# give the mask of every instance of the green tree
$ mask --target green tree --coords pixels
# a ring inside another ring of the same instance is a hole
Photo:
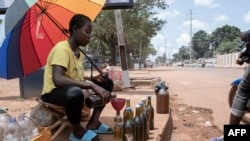
[[[228,53],[237,52],[241,50],[239,46],[241,42],[240,37],[241,34],[240,29],[234,26],[224,25],[224,26],[217,28],[213,31],[211,35],[202,30],[200,30],[193,35],[192,40],[192,57],[196,59],[200,58],[204,58],[211,57],[217,53],[221,54]],[[180,49],[179,52],[173,55],[174,60],[172,61],[179,61],[180,59]]]
[[[205,54],[205,53],[209,51],[210,44],[209,39],[209,35],[203,30],[201,30],[195,33],[194,34],[192,38],[192,48],[195,53],[193,56],[193,58],[197,59],[200,58],[204,58]]]
[[[240,37],[240,29],[238,27],[227,25],[225,25],[221,27],[215,29],[215,31],[213,31],[210,38],[210,42],[212,46],[212,53],[215,54],[217,50],[217,49],[220,45],[221,44],[224,42],[233,42],[236,38]]]
[[[185,61],[183,60],[189,59],[190,55],[189,51],[189,47],[185,46],[183,46],[179,49],[178,57],[180,60],[181,61]]]
[[[178,62],[179,61],[178,54],[179,53],[175,53],[171,56],[173,57],[173,62]]]
[[[187,46],[182,46],[181,48],[180,46],[178,53],[176,53],[172,55],[173,59],[173,62],[180,62],[180,60],[183,64],[183,61],[190,58],[189,47]]]
[[[92,40],[89,45],[88,51],[92,53],[96,52],[97,51],[101,51],[98,43],[103,43],[101,44],[103,48],[102,52],[104,52],[103,56],[104,55],[109,55],[111,58],[111,64],[114,65],[116,64],[116,57],[118,53],[116,51],[117,44],[116,29],[115,22],[114,11],[112,10],[104,10],[104,11],[100,13],[94,22],[94,29],[92,33]]]
[[[224,42],[220,44],[217,50],[218,55],[219,54],[230,53],[237,52],[241,50],[239,47],[240,42],[241,44],[241,39],[239,38],[237,38],[232,41],[234,42]]]
[[[154,12],[154,8],[164,9],[167,8],[167,3],[160,1],[147,1],[146,3],[134,2],[133,8],[131,9],[122,10],[123,28],[127,57],[130,53],[134,54],[139,53],[140,45],[141,40],[142,56],[143,61],[151,54],[157,53],[150,43],[151,38],[155,36],[157,31],[161,29],[165,21],[159,19],[154,16],[157,12]],[[107,51],[102,51],[111,56],[111,64],[116,66],[116,59],[118,55],[118,49],[117,34],[115,20],[114,10],[103,10],[96,19],[94,23],[94,28],[92,36],[94,41],[89,44],[89,52],[94,52],[100,48],[98,43],[102,43],[102,47]]]

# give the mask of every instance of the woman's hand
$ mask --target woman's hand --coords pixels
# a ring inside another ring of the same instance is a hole
[[[101,96],[103,100],[103,102],[107,103],[108,102],[111,100],[111,93],[103,88],[95,84],[93,84],[94,86],[93,87],[93,91],[97,94]]]
[[[102,74],[100,74],[96,76],[93,77],[92,80],[99,83],[105,83],[105,79],[109,77],[110,68],[111,67],[107,66],[106,67],[102,69]]]
[[[105,77],[109,77],[108,74],[109,76],[110,68],[108,64],[104,69],[103,67],[102,73],[103,71],[102,75]]]

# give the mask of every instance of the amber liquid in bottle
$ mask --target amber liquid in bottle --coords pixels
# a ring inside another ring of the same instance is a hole
[[[114,139],[117,140],[122,140],[123,135],[122,131],[123,133],[122,127],[123,129],[123,121],[121,115],[120,117],[120,112],[117,112],[117,113],[114,119]]]
[[[108,103],[108,102],[103,101],[102,97],[100,95],[94,94],[92,95],[90,95],[87,99],[86,97],[85,104],[88,108],[93,108],[102,106]],[[111,94],[111,98],[116,98],[116,94]]]
[[[140,117],[142,118],[143,122],[143,133],[144,133],[143,137],[144,141],[148,140],[147,139],[147,119],[145,114],[144,113],[144,103],[142,102],[139,103],[140,107]]]
[[[148,109],[149,117],[149,128],[150,130],[154,130],[154,109],[151,103],[151,96],[148,96],[147,111]]]
[[[137,141],[143,141],[143,137],[142,139],[143,135],[143,122],[141,118],[140,117],[140,105],[136,105],[136,114],[133,120],[134,121],[135,129],[135,133],[134,140]]]
[[[132,111],[131,107],[127,107],[126,109],[125,107],[126,115],[125,113],[126,121],[124,123],[123,127],[123,131],[124,135],[122,136],[124,136],[123,141],[133,141],[134,139],[134,124],[133,120]]]
[[[146,129],[147,139],[149,139],[149,114],[147,108],[147,102],[146,104],[147,99],[146,98],[142,98],[142,100],[144,107],[144,114],[146,117],[147,124]]]
[[[128,107],[130,107],[131,109],[132,115],[132,119],[134,116],[134,114],[132,109],[130,103],[130,98],[126,98],[126,105],[125,109]],[[125,122],[126,118],[126,109],[125,111],[124,109],[123,116],[123,122]]]
[[[130,98],[126,98],[126,106],[124,111],[123,112],[123,121],[124,125],[127,119],[127,115],[130,115],[132,118],[133,121],[134,114],[132,109],[130,105]],[[123,135],[123,141],[127,141],[127,137],[126,139],[125,135]],[[125,110],[128,108],[130,108],[130,110]]]

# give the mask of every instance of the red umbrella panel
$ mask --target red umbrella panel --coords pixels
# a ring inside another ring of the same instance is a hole
[[[46,62],[47,57],[52,47],[59,41],[67,39],[68,37],[67,31],[69,22],[72,16],[77,13],[82,13],[94,20],[95,18],[101,10],[106,0],[99,0],[98,2],[95,0],[39,0],[27,9],[27,3],[35,0],[17,0],[8,8],[3,24],[5,25],[1,29],[5,36],[4,39],[0,37],[0,77],[10,79],[28,75],[29,74],[44,66]],[[18,17],[12,12],[24,11],[23,14],[18,13],[19,17]],[[18,10],[23,7],[20,3],[24,4],[27,10]],[[13,24],[14,21],[17,24]]]

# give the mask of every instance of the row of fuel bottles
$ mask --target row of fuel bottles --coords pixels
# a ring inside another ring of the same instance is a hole
[[[123,119],[118,111],[116,114],[116,116],[114,119],[114,140],[131,141],[145,141],[150,138],[149,137],[149,130],[153,130],[154,128],[154,109],[151,103],[151,96],[146,97],[148,98],[142,98],[141,102],[136,105],[135,106],[135,115],[131,107],[129,98],[126,99],[126,106],[124,111],[123,112]]]

